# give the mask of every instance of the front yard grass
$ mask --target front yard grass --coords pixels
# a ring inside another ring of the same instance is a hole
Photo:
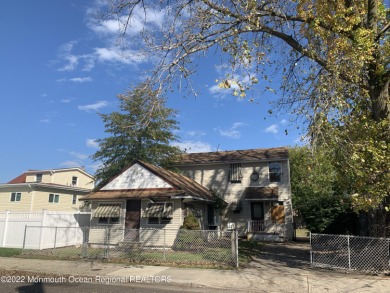
[[[264,245],[263,243],[254,241],[243,240],[239,240],[238,245],[238,251],[239,265],[241,266],[246,264],[253,260],[253,256],[257,255],[261,252]]]
[[[20,255],[22,253],[22,249],[14,248],[0,248],[0,257],[11,257]]]
[[[156,265],[176,264],[182,266],[211,268],[209,267],[228,268],[232,253],[230,248],[209,248],[200,253],[185,251],[180,251],[166,250],[165,255],[163,250],[126,251],[118,250],[107,250],[103,248],[92,248],[88,247],[84,252],[81,247],[63,247],[59,248],[42,250],[26,250],[11,248],[0,248],[0,256],[10,257],[15,256],[20,256],[28,258],[56,259],[71,260],[87,258],[104,259],[108,251],[109,262],[124,263],[142,263]],[[252,260],[254,256],[258,255],[261,251],[264,244],[255,241],[239,240],[238,251],[239,265],[244,266]]]

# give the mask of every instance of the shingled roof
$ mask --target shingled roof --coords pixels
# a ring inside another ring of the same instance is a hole
[[[26,178],[27,174],[25,173],[22,174],[8,182],[7,184],[15,184],[24,183],[26,182]]]
[[[181,154],[177,159],[175,165],[179,166],[181,165],[202,164],[219,163],[242,162],[253,162],[263,160],[269,160],[288,159],[288,147],[279,147],[277,148],[270,148],[256,149],[215,152],[195,153]]]
[[[110,199],[131,198],[155,198],[162,197],[174,198],[180,196],[184,196],[209,201],[213,201],[213,197],[209,190],[193,180],[185,176],[142,161],[137,161],[131,165],[133,165],[137,163],[146,169],[159,177],[171,185],[174,188],[142,189],[133,189],[111,190],[98,190],[83,198],[82,200]],[[123,172],[128,169],[127,167]]]

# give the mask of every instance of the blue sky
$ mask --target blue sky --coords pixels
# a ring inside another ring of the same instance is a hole
[[[26,170],[60,168],[83,166],[93,175],[99,163],[91,161],[90,156],[98,149],[94,140],[105,136],[103,123],[97,113],[109,113],[116,110],[118,105],[116,95],[123,93],[133,84],[140,81],[149,62],[132,51],[128,51],[127,58],[122,58],[119,50],[115,45],[115,23],[110,21],[98,27],[88,12],[96,9],[98,1],[28,0],[16,1],[3,1],[0,13],[0,34],[2,38],[0,49],[0,81],[2,100],[0,119],[1,146],[0,159],[0,182],[7,182]],[[221,71],[212,55],[200,60],[198,73],[193,80],[199,91],[197,97],[186,96],[178,91],[168,94],[168,106],[179,111],[177,119],[180,124],[180,146],[192,152],[260,148],[294,145],[299,142],[300,134],[284,114],[270,116],[267,112],[270,108],[269,102],[278,96],[273,93],[264,94],[253,103],[235,97],[217,87],[216,80],[221,78]],[[285,135],[285,129],[289,129],[289,135]]]

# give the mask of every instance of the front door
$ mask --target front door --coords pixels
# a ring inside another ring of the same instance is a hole
[[[127,200],[126,208],[125,231],[125,239],[128,240],[134,241],[138,241],[139,235],[140,222],[141,206],[141,200]]]
[[[253,232],[265,231],[264,220],[264,203],[262,202],[252,202],[251,205],[251,222],[250,220],[251,225],[250,230]]]
[[[251,205],[251,220],[264,220],[264,206],[263,202],[252,202]]]

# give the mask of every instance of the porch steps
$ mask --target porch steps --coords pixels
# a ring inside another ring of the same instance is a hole
[[[248,233],[247,234],[247,238],[248,240],[264,242],[284,242],[285,240],[285,239],[282,235],[275,233],[257,232],[250,232]]]
[[[128,240],[124,239],[124,240],[118,243],[118,246],[122,248],[127,247],[125,248],[130,248],[135,250],[139,250],[142,246],[142,243],[139,241]]]

